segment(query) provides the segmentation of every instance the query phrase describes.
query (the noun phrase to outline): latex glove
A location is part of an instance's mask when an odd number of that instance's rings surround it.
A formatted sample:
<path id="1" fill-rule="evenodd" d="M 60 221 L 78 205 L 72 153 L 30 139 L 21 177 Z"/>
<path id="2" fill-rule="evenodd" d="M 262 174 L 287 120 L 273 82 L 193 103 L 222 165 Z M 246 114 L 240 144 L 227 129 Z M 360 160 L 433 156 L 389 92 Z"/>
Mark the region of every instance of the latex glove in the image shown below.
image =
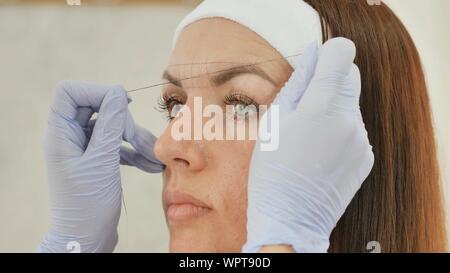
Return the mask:
<path id="1" fill-rule="evenodd" d="M 120 164 L 135 167 L 147 173 L 158 173 L 163 171 L 164 165 L 156 157 L 153 151 L 154 145 L 157 139 L 152 133 L 134 123 L 133 119 L 130 112 L 128 112 L 126 129 L 124 133 L 123 140 L 131 144 L 132 148 L 124 146 L 120 146 Z M 94 128 L 95 124 L 97 120 L 95 119 L 89 121 L 88 128 L 85 129 L 86 136 L 89 140 Z"/>
<path id="2" fill-rule="evenodd" d="M 152 142 L 156 138 L 141 128 L 135 126 L 128 109 L 128 98 L 125 90 L 119 86 L 106 86 L 77 82 L 62 82 L 56 88 L 54 100 L 50 111 L 44 145 L 49 187 L 51 214 L 51 224 L 50 229 L 38 249 L 39 252 L 62 252 L 71 251 L 73 246 L 82 252 L 112 252 L 117 242 L 117 225 L 120 217 L 122 194 L 120 171 L 120 154 L 124 155 L 123 162 L 137 166 L 148 171 L 158 172 L 162 171 L 162 164 L 154 158 Z M 122 138 L 129 141 L 137 150 L 121 148 Z M 93 112 L 98 112 L 98 121 L 89 123 Z"/>
<path id="3" fill-rule="evenodd" d="M 248 187 L 247 240 L 243 252 L 255 252 L 265 245 L 291 245 L 296 252 L 326 252 L 329 246 L 329 239 L 332 231 L 352 199 L 373 167 L 374 157 L 360 112 L 359 101 L 361 87 L 359 70 L 353 62 L 356 52 L 353 42 L 343 38 L 335 38 L 325 43 L 319 51 L 316 43 L 310 46 L 300 58 L 297 68 L 268 111 L 262 118 L 266 119 L 274 110 L 274 105 L 278 105 L 280 112 L 280 136 L 279 147 L 274 151 L 261 151 L 261 138 L 257 141 L 250 165 Z M 268 130 L 265 122 L 261 122 L 261 130 Z"/>

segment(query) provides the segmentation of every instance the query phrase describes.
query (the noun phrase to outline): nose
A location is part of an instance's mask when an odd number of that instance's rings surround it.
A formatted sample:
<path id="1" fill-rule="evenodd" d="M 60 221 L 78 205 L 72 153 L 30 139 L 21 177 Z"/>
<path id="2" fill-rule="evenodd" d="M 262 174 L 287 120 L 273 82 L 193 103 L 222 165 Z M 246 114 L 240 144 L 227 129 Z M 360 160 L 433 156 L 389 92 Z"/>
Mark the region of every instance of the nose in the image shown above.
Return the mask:
<path id="1" fill-rule="evenodd" d="M 177 117 L 171 121 L 163 133 L 158 139 L 155 144 L 154 149 L 155 156 L 169 168 L 174 169 L 179 169 L 191 171 L 199 171 L 206 167 L 207 161 L 204 140 L 194 140 L 193 134 L 190 139 L 183 139 L 179 140 L 172 136 L 172 125 L 181 117 Z M 193 121 L 195 115 L 191 106 L 191 120 Z M 187 102 L 184 107 L 188 107 L 190 106 Z M 190 124 L 192 129 L 194 124 Z"/>

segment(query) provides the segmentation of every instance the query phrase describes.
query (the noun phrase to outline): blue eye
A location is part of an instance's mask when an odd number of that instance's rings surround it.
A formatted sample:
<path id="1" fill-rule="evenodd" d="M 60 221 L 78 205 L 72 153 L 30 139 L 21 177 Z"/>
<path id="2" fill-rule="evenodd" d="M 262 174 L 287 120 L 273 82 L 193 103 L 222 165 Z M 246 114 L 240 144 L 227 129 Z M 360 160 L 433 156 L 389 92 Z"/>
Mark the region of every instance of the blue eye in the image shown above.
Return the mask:
<path id="1" fill-rule="evenodd" d="M 182 104 L 174 104 L 171 109 L 169 117 L 172 119 L 176 117 L 184 105 Z"/>
<path id="2" fill-rule="evenodd" d="M 231 105 L 232 107 L 232 113 L 235 119 L 241 120 L 243 119 L 247 119 L 258 113 L 258 105 L 254 100 L 247 96 L 242 93 L 237 93 L 235 92 L 230 95 L 225 97 L 225 101 L 224 101 L 226 105 Z"/>
<path id="3" fill-rule="evenodd" d="M 238 119 L 247 119 L 251 117 L 258 112 L 256 106 L 252 104 L 251 105 L 247 105 L 243 103 L 238 103 L 232 106 L 234 116 Z"/>

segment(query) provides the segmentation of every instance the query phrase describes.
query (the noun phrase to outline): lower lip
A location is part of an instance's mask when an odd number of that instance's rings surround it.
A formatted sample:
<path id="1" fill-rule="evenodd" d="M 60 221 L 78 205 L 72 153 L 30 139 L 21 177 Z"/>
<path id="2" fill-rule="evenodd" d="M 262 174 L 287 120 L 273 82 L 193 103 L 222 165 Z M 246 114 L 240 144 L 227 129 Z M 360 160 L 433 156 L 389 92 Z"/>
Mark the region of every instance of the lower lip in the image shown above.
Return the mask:
<path id="1" fill-rule="evenodd" d="M 191 204 L 185 203 L 187 204 L 173 204 L 168 207 L 167 212 L 167 216 L 169 220 L 174 221 L 183 221 L 188 220 L 202 216 L 209 212 L 210 210 L 209 208 L 201 207 Z"/>

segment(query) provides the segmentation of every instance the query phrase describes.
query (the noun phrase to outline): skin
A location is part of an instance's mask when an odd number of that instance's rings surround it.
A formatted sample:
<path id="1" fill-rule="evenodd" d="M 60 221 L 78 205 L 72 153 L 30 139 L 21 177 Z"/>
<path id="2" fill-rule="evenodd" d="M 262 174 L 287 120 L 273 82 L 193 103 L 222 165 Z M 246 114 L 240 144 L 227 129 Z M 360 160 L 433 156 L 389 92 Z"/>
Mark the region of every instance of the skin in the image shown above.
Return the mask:
<path id="1" fill-rule="evenodd" d="M 245 140 L 222 141 L 218 140 L 187 140 L 175 141 L 171 134 L 172 127 L 177 118 L 169 122 L 167 128 L 155 144 L 155 154 L 166 166 L 163 176 L 164 185 L 163 192 L 163 204 L 170 235 L 169 251 L 174 252 L 240 252 L 246 238 L 247 180 L 250 161 L 255 141 Z M 260 104 L 269 105 L 292 73 L 292 68 L 273 47 L 250 29 L 226 19 L 214 18 L 200 20 L 190 25 L 183 30 L 172 53 L 165 78 L 174 81 L 191 77 L 196 78 L 168 84 L 162 92 L 167 95 L 175 95 L 184 98 L 184 107 L 189 107 L 193 114 L 194 97 L 202 97 L 204 106 L 212 104 L 224 107 L 224 98 L 237 90 Z M 187 194 L 201 201 L 206 208 L 200 216 L 181 220 L 173 220 L 168 215 L 168 193 L 174 192 Z M 248 63 L 255 63 L 274 59 L 278 60 L 257 66 L 271 78 L 248 73 L 225 77 L 226 81 L 217 86 L 212 77 L 218 73 L 204 74 L 239 66 Z M 275 252 L 292 250 L 285 246 L 266 247 L 262 251 Z"/>

